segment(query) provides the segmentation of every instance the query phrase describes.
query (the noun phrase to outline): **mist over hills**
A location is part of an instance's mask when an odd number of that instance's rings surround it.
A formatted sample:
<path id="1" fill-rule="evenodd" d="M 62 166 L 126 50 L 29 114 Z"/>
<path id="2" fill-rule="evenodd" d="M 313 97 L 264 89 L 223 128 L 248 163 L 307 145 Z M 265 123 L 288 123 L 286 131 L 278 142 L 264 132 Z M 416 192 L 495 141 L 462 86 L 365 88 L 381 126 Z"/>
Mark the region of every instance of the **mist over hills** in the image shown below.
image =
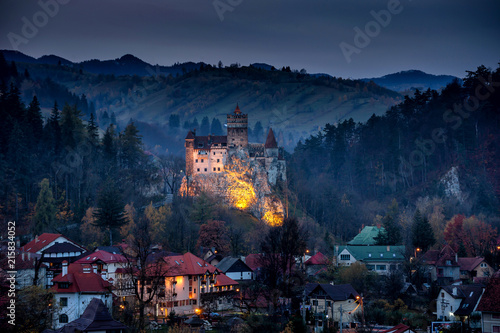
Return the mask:
<path id="1" fill-rule="evenodd" d="M 113 115 L 119 127 L 124 127 L 129 121 L 134 120 L 143 134 L 145 143 L 162 151 L 181 152 L 183 139 L 187 129 L 197 127 L 205 116 L 211 121 L 217 118 L 223 125 L 227 113 L 232 112 L 237 102 L 248 115 L 251 129 L 260 121 L 265 131 L 273 126 L 280 144 L 292 151 L 298 141 L 318 132 L 325 123 L 336 123 L 351 118 L 357 122 L 364 122 L 373 114 L 381 115 L 389 108 L 402 100 L 402 95 L 379 85 L 376 78 L 370 82 L 332 77 L 325 74 L 307 74 L 304 70 L 298 71 L 285 67 L 278 69 L 264 63 L 256 63 L 249 66 L 196 63 L 178 63 L 171 66 L 153 66 L 132 55 L 128 54 L 113 60 L 91 60 L 75 63 L 55 55 L 43 56 L 37 59 L 16 51 L 2 50 L 5 60 L 15 62 L 20 73 L 26 72 L 30 74 L 21 85 L 21 93 L 26 104 L 35 94 L 45 96 L 39 101 L 47 114 L 54 102 L 76 104 L 82 103 L 83 113 L 94 112 L 102 130 L 109 125 L 109 117 Z M 402 72 L 384 77 L 383 84 L 398 82 L 403 87 L 405 78 L 409 80 L 407 86 L 415 82 L 415 75 L 429 79 L 435 76 L 421 72 L 406 74 Z M 172 115 L 179 118 L 180 126 L 171 126 L 168 121 Z M 262 137 L 253 137 L 253 141 L 263 141 Z"/>
<path id="2" fill-rule="evenodd" d="M 437 75 L 429 74 L 419 70 L 408 70 L 396 73 L 384 75 L 384 76 L 376 78 L 366 78 L 361 80 L 367 82 L 372 81 L 378 85 L 398 92 L 402 92 L 416 89 L 423 90 L 431 89 L 432 90 L 439 90 L 455 80 L 462 81 L 458 78 L 450 75 Z"/>

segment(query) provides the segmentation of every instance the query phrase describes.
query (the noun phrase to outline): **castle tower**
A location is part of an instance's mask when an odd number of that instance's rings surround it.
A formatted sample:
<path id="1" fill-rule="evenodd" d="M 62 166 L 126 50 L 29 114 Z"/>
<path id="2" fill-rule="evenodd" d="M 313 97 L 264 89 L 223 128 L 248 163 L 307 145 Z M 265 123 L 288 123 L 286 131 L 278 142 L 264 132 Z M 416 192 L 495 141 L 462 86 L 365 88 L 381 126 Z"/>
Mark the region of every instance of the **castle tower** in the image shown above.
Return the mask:
<path id="1" fill-rule="evenodd" d="M 278 157 L 279 153 L 278 145 L 273 132 L 271 128 L 270 127 L 266 141 L 264 145 L 265 149 L 265 157 Z"/>
<path id="2" fill-rule="evenodd" d="M 189 131 L 185 139 L 185 143 L 186 163 L 186 176 L 190 177 L 191 176 L 193 175 L 193 167 L 194 169 L 193 162 L 194 145 L 195 137 L 195 133 L 192 132 L 194 131 Z"/>
<path id="3" fill-rule="evenodd" d="M 237 104 L 235 111 L 231 114 L 227 114 L 227 144 L 230 148 L 234 147 L 238 147 L 247 148 L 248 144 L 248 114 L 242 114 Z"/>

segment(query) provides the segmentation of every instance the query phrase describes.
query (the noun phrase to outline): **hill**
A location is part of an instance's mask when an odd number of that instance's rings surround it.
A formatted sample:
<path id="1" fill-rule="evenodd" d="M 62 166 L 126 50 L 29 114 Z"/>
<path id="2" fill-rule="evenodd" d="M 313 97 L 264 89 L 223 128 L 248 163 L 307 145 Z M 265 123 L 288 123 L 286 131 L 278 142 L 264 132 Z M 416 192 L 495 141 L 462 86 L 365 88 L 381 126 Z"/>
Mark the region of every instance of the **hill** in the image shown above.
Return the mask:
<path id="1" fill-rule="evenodd" d="M 399 92 L 418 89 L 422 90 L 426 90 L 429 88 L 433 90 L 438 90 L 443 88 L 454 80 L 458 80 L 458 77 L 447 75 L 437 75 L 429 74 L 419 70 L 408 70 L 395 73 L 376 78 L 366 78 L 361 80 L 367 82 L 372 81 L 378 85 Z"/>
<path id="2" fill-rule="evenodd" d="M 268 127 L 275 129 L 280 144 L 291 150 L 297 142 L 320 130 L 325 123 L 334 123 L 351 118 L 358 122 L 366 121 L 373 114 L 382 114 L 390 107 L 401 101 L 401 96 L 397 93 L 369 82 L 324 76 L 310 75 L 287 68 L 276 70 L 266 64 L 244 67 L 235 64 L 228 67 L 219 67 L 203 64 L 185 63 L 167 67 L 160 66 L 156 68 L 131 55 L 126 55 L 118 59 L 105 61 L 91 60 L 76 64 L 67 62 L 63 59 L 52 56 L 35 59 L 18 52 L 4 51 L 4 57 L 9 61 L 16 61 L 19 73 L 28 72 L 32 80 L 21 84 L 22 94 L 26 103 L 46 85 L 40 83 L 48 78 L 76 96 L 85 96 L 90 112 L 95 111 L 99 125 L 104 129 L 108 124 L 107 119 L 113 114 L 122 128 L 132 119 L 142 124 L 143 128 L 149 127 L 151 131 L 144 134 L 144 140 L 149 145 L 180 152 L 183 148 L 182 141 L 188 128 L 197 127 L 205 116 L 209 120 L 218 119 L 223 125 L 227 113 L 231 113 L 237 102 L 244 112 L 250 114 L 249 121 L 252 128 L 260 121 L 265 133 Z M 42 108 L 51 108 L 50 93 L 44 92 L 45 100 L 41 100 Z M 170 126 L 169 120 L 171 115 L 178 117 L 183 127 Z M 253 140 L 260 141 L 266 139 L 257 135 Z M 65 100 L 58 99 L 58 104 L 64 104 Z M 169 131 L 164 135 L 157 135 Z"/>

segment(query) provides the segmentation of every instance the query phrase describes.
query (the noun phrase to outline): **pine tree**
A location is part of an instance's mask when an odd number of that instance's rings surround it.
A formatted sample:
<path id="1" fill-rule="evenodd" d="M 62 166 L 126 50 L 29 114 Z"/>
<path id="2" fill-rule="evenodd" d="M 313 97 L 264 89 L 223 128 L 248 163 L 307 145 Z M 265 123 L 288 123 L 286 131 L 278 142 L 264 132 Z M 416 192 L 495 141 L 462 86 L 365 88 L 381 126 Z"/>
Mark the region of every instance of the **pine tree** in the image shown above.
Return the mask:
<path id="1" fill-rule="evenodd" d="M 38 196 L 34 214 L 32 230 L 35 235 L 38 235 L 46 231 L 50 231 L 50 230 L 54 225 L 57 210 L 56 203 L 50 188 L 49 180 L 45 178 L 40 183 L 41 190 Z"/>
<path id="2" fill-rule="evenodd" d="M 388 209 L 388 210 L 382 221 L 383 221 L 384 230 L 379 232 L 379 234 L 373 239 L 376 241 L 376 245 L 395 245 L 401 243 L 400 229 L 398 224 L 397 219 L 399 212 L 398 204 L 395 198 L 392 202 Z"/>
<path id="3" fill-rule="evenodd" d="M 125 129 L 121 137 L 121 158 L 122 166 L 129 169 L 134 169 L 138 167 L 144 155 L 142 148 L 142 137 L 138 134 L 140 133 L 132 121 Z"/>
<path id="4" fill-rule="evenodd" d="M 29 129 L 32 134 L 34 139 L 38 142 L 42 138 L 43 132 L 43 122 L 41 114 L 40 104 L 38 101 L 37 96 L 34 96 L 26 111 L 26 121 L 29 125 Z"/>
<path id="5" fill-rule="evenodd" d="M 433 230 L 431 225 L 426 216 L 422 216 L 421 212 L 417 209 L 414 216 L 412 228 L 412 240 L 414 248 L 420 248 L 424 252 L 428 250 L 433 244 L 434 246 L 435 240 Z"/>
<path id="6" fill-rule="evenodd" d="M 223 135 L 223 132 L 221 123 L 218 118 L 213 118 L 211 125 L 210 132 L 211 134 L 216 135 Z"/>
<path id="7" fill-rule="evenodd" d="M 103 189 L 99 192 L 97 200 L 97 207 L 93 214 L 94 218 L 95 218 L 94 225 L 103 229 L 107 229 L 109 233 L 110 245 L 113 245 L 112 236 L 113 230 L 122 226 L 127 223 L 127 217 L 124 208 L 124 204 L 121 197 L 121 193 L 110 180 L 103 185 Z"/>
<path id="8" fill-rule="evenodd" d="M 87 133 L 91 143 L 95 145 L 98 143 L 99 138 L 98 127 L 96 123 L 95 124 L 94 114 L 92 113 L 91 112 L 89 121 L 87 125 Z"/>
<path id="9" fill-rule="evenodd" d="M 202 135 L 204 136 L 210 134 L 210 124 L 209 119 L 206 115 L 204 118 L 203 116 L 202 122 L 200 126 L 200 134 L 198 135 Z"/>

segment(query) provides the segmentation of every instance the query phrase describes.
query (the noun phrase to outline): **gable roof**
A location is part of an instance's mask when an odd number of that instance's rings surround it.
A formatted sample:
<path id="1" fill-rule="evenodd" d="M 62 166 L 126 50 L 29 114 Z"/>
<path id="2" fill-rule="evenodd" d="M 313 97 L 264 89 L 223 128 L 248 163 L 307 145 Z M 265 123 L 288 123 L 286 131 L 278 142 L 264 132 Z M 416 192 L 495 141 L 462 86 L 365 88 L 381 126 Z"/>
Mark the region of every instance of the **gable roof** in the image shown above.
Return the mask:
<path id="1" fill-rule="evenodd" d="M 477 311 L 488 312 L 493 312 L 500 313 L 500 302 L 497 301 L 500 299 L 500 276 L 497 272 L 490 280 L 485 290 L 477 308 Z"/>
<path id="2" fill-rule="evenodd" d="M 328 265 L 329 262 L 327 257 L 323 254 L 320 252 L 318 252 L 307 260 L 306 260 L 304 264 L 307 265 Z"/>
<path id="3" fill-rule="evenodd" d="M 108 310 L 102 301 L 97 298 L 93 298 L 81 316 L 81 317 L 65 325 L 55 332 L 60 333 L 83 331 L 88 332 L 96 331 L 119 330 L 126 330 L 128 327 L 112 318 Z"/>
<path id="4" fill-rule="evenodd" d="M 267 148 L 278 148 L 277 142 L 275 138 L 274 133 L 273 134 L 272 128 L 270 128 L 266 140 L 264 147 Z"/>
<path id="5" fill-rule="evenodd" d="M 218 275 L 217 276 L 215 286 L 223 286 L 238 285 L 239 283 L 224 274 L 220 274 Z"/>
<path id="6" fill-rule="evenodd" d="M 262 255 L 260 254 L 250 254 L 245 257 L 245 264 L 251 268 L 254 271 L 262 267 L 261 260 Z"/>
<path id="7" fill-rule="evenodd" d="M 194 149 L 201 150 L 210 150 L 213 143 L 214 144 L 227 144 L 227 136 L 218 136 L 211 135 L 207 136 L 195 136 Z"/>
<path id="8" fill-rule="evenodd" d="M 85 250 L 69 242 L 56 242 L 51 246 L 42 251 L 44 252 L 42 253 L 61 253 L 74 252 L 78 252 L 82 253 L 86 251 Z"/>
<path id="9" fill-rule="evenodd" d="M 58 238 L 63 237 L 62 234 L 43 233 L 39 236 L 36 236 L 33 240 L 29 242 L 20 249 L 22 251 L 28 252 L 35 253 L 47 246 Z"/>
<path id="10" fill-rule="evenodd" d="M 123 255 L 119 254 L 113 254 L 106 251 L 100 250 L 98 250 L 95 252 L 87 255 L 74 262 L 76 264 L 89 264 L 93 263 L 97 261 L 101 261 L 107 264 L 114 263 L 125 263 L 128 261 L 127 260 Z"/>
<path id="11" fill-rule="evenodd" d="M 241 267 L 239 268 L 243 268 L 246 269 L 241 271 L 252 271 L 252 269 L 245 263 L 239 258 L 229 257 L 225 257 L 218 263 L 216 267 L 225 273 L 234 266 L 237 265 Z"/>
<path id="12" fill-rule="evenodd" d="M 454 313 L 454 315 L 459 316 L 465 316 L 470 314 L 475 309 L 482 294 L 484 289 L 482 285 L 450 285 L 442 287 L 451 297 L 462 300 L 458 308 Z M 454 289 L 457 292 L 454 295 Z"/>
<path id="13" fill-rule="evenodd" d="M 460 266 L 460 270 L 468 271 L 472 271 L 484 261 L 484 258 L 480 257 L 468 257 L 464 258 L 458 258 L 458 265 Z"/>
<path id="14" fill-rule="evenodd" d="M 92 272 L 88 273 L 76 272 L 72 272 L 74 273 L 69 273 L 63 276 L 62 273 L 51 280 L 55 283 L 51 288 L 52 291 L 58 293 L 77 293 L 81 292 L 102 293 L 107 293 L 111 291 L 112 284 L 102 279 L 99 275 Z M 59 288 L 58 283 L 63 282 L 69 282 L 69 288 Z"/>
<path id="15" fill-rule="evenodd" d="M 366 262 L 394 261 L 395 262 L 403 261 L 404 259 L 405 246 L 360 246 L 348 245 L 339 248 L 339 253 L 346 249 L 353 255 L 356 260 Z"/>
<path id="16" fill-rule="evenodd" d="M 329 298 L 334 301 L 344 301 L 348 299 L 355 299 L 360 296 L 356 290 L 349 284 L 335 285 L 328 284 L 308 283 L 305 288 L 305 292 L 307 296 L 310 296 L 317 292 L 321 289 Z"/>
<path id="17" fill-rule="evenodd" d="M 167 256 L 163 258 L 165 262 L 165 271 L 166 275 L 171 277 L 175 276 L 188 275 L 203 275 L 207 270 L 211 273 L 218 269 L 204 260 L 196 256 L 189 252 L 186 253 L 181 255 L 177 255 Z"/>
<path id="18" fill-rule="evenodd" d="M 376 242 L 374 238 L 378 236 L 379 232 L 384 232 L 385 230 L 383 227 L 379 226 L 365 226 L 352 240 L 347 243 L 347 244 L 352 245 L 375 245 Z"/>

